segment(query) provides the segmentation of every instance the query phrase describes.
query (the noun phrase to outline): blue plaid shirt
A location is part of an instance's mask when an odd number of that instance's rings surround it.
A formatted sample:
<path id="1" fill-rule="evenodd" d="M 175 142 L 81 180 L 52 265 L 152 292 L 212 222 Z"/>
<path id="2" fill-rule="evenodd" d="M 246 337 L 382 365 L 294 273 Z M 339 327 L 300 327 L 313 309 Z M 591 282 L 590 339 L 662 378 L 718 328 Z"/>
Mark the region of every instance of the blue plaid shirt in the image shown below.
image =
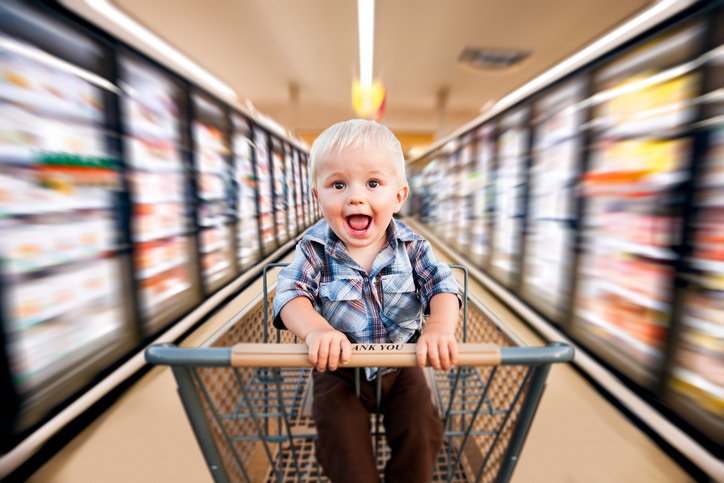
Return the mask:
<path id="1" fill-rule="evenodd" d="M 279 273 L 277 288 L 273 303 L 275 328 L 285 328 L 278 314 L 282 307 L 292 299 L 301 296 L 309 299 L 316 310 L 336 329 L 346 334 L 351 341 L 358 343 L 406 343 L 422 326 L 423 314 L 429 314 L 429 301 L 437 293 L 455 293 L 461 301 L 457 282 L 448 265 L 436 260 L 429 242 L 398 220 L 393 220 L 387 231 L 387 242 L 374 260 L 370 273 L 361 268 L 351 257 L 343 244 L 323 219 L 310 229 L 298 244 L 292 262 Z"/>

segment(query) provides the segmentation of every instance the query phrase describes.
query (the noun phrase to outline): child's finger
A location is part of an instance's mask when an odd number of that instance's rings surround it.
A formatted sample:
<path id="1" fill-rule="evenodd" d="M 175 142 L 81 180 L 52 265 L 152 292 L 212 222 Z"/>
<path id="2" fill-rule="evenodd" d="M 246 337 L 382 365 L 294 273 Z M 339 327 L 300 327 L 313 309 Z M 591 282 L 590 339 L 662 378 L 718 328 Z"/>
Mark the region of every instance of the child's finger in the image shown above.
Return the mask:
<path id="1" fill-rule="evenodd" d="M 427 363 L 427 345 L 423 342 L 418 342 L 417 345 L 416 350 L 417 362 L 419 366 L 424 367 Z"/>
<path id="2" fill-rule="evenodd" d="M 436 367 L 436 369 L 441 368 L 444 370 L 449 370 L 450 366 L 450 356 L 447 345 L 441 345 L 439 352 L 438 350 L 439 367 Z"/>
<path id="3" fill-rule="evenodd" d="M 346 364 L 350 361 L 352 349 L 351 344 L 348 339 L 343 339 L 341 343 L 341 348 L 340 361 L 342 364 Z"/>
<path id="4" fill-rule="evenodd" d="M 336 340 L 330 341 L 328 356 L 327 365 L 327 369 L 331 371 L 336 370 L 339 362 L 340 354 L 340 343 Z"/>
<path id="5" fill-rule="evenodd" d="M 440 359 L 440 354 L 438 346 L 434 344 L 428 344 L 427 352 L 427 356 L 431 366 L 436 370 L 440 369 L 441 360 Z"/>
<path id="6" fill-rule="evenodd" d="M 328 365 L 329 353 L 329 343 L 324 343 L 324 342 L 318 345 L 317 359 L 316 363 L 318 371 L 325 371 Z"/>
<path id="7" fill-rule="evenodd" d="M 457 344 L 454 340 L 450 345 L 449 347 L 450 355 L 450 365 L 451 367 L 456 365 L 458 360 L 458 348 Z"/>
<path id="8" fill-rule="evenodd" d="M 318 361 L 318 349 L 319 345 L 315 342 L 307 341 L 308 351 L 308 358 L 311 364 L 316 365 Z"/>

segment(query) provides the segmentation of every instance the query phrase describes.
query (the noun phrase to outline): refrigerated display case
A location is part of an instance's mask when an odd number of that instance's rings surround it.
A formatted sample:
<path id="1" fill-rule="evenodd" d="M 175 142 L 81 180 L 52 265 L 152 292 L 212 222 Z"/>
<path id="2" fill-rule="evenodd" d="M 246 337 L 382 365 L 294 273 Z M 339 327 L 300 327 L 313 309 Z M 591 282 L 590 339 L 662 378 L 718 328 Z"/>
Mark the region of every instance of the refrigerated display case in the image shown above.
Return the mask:
<path id="1" fill-rule="evenodd" d="M 104 43 L 25 4 L 8 1 L 0 5 L 0 200 L 0 313 L 3 365 L 8 370 L 10 387 L 3 386 L 2 449 L 49 416 L 136 343 L 137 334 L 130 296 L 130 263 L 122 233 L 122 214 L 118 211 L 122 182 L 117 149 L 108 133 L 107 105 L 118 92 L 109 79 L 110 52 Z"/>
<path id="2" fill-rule="evenodd" d="M 248 120 L 235 113 L 232 117 L 233 131 L 232 144 L 233 148 L 235 172 L 235 184 L 237 192 L 237 262 L 240 270 L 246 270 L 261 259 L 259 233 L 259 226 L 257 212 L 257 181 L 254 170 L 252 149 L 251 132 Z"/>
<path id="3" fill-rule="evenodd" d="M 586 117 L 583 102 L 586 84 L 583 79 L 575 79 L 546 94 L 533 105 L 533 144 L 529 174 L 528 215 L 524 237 L 525 251 L 521 289 L 521 296 L 552 321 L 561 322 L 565 316 L 572 290 L 571 283 L 576 235 L 576 198 L 575 188 L 580 177 L 583 143 L 583 128 Z"/>
<path id="4" fill-rule="evenodd" d="M 150 339 L 176 337 L 213 310 L 204 295 L 233 288 L 238 267 L 251 268 L 277 248 L 266 120 L 207 95 L 207 90 L 89 22 L 83 21 L 56 2 L 25 0 L 2 0 L 0 10 L 0 472 L 13 471 L 30 460 L 48 442 L 63 444 L 78 431 L 79 415 L 104 405 L 106 395 L 121 388 L 144 367 L 135 354 Z M 306 171 L 304 151 L 292 153 L 292 178 Z M 293 188 L 295 205 L 302 186 L 283 172 L 278 180 Z M 261 234 L 257 206 L 263 206 L 267 232 Z M 294 212 L 291 228 L 299 230 L 299 213 Z M 304 200 L 311 218 L 312 198 Z M 261 254 L 261 236 L 268 242 Z M 235 152 L 229 151 L 233 134 Z"/>
<path id="5" fill-rule="evenodd" d="M 203 287 L 206 293 L 212 293 L 230 281 L 237 273 L 235 250 L 235 217 L 236 193 L 232 193 L 230 187 L 233 176 L 229 161 L 230 153 L 228 137 L 228 116 L 225 108 L 200 93 L 193 94 L 194 117 L 192 124 L 192 137 L 194 145 L 196 185 L 197 193 L 197 222 L 199 226 L 198 239 L 199 251 L 201 255 L 201 275 Z"/>
<path id="6" fill-rule="evenodd" d="M 603 65 L 593 72 L 594 93 L 591 98 L 593 122 L 590 168 L 582 175 L 582 193 L 584 197 L 583 253 L 580 261 L 574 321 L 571 330 L 606 361 L 644 387 L 652 389 L 658 384 L 663 368 L 665 348 L 671 323 L 675 268 L 681 244 L 683 197 L 691 177 L 692 122 L 695 114 L 695 98 L 700 92 L 700 73 L 683 67 L 699 53 L 703 27 L 698 23 L 691 23 L 659 36 Z"/>
<path id="7" fill-rule="evenodd" d="M 489 158 L 497 164 L 489 176 L 493 203 L 492 224 L 474 219 L 472 251 L 459 254 L 483 270 L 482 280 L 543 333 L 563 334 L 591 356 L 591 377 L 598 378 L 600 368 L 608 377 L 599 380 L 606 393 L 635 402 L 623 406 L 637 419 L 705 471 L 720 467 L 724 446 L 724 204 L 724 2 L 695 2 L 648 29 L 580 55 L 581 62 L 567 70 L 552 69 L 539 79 L 541 89 L 525 86 L 459 133 L 435 145 L 407 165 L 422 172 L 422 222 L 437 235 L 442 218 L 440 194 L 456 184 L 456 174 L 438 164 L 439 154 L 458 144 L 471 129 L 488 129 Z M 477 189 L 474 216 L 484 213 L 485 192 L 482 181 Z M 490 254 L 486 261 L 485 226 L 492 228 Z M 526 129 L 531 128 L 530 167 L 526 163 Z M 588 371 L 588 361 L 578 365 Z"/>
<path id="8" fill-rule="evenodd" d="M 200 301 L 201 297 L 195 256 L 197 248 L 193 234 L 192 207 L 189 179 L 190 173 L 184 154 L 188 141 L 181 122 L 185 104 L 185 92 L 179 83 L 151 64 L 129 52 L 123 52 L 119 59 L 120 76 L 122 80 L 121 115 L 125 134 L 124 142 L 128 173 L 131 207 L 131 235 L 134 257 L 134 275 L 136 280 L 144 335 L 149 336 L 166 326 Z"/>
<path id="9" fill-rule="evenodd" d="M 517 285 L 521 264 L 523 220 L 525 213 L 526 180 L 530 137 L 528 123 L 529 107 L 522 107 L 502 117 L 498 123 L 499 133 L 497 139 L 497 164 L 495 173 L 493 226 L 490 270 L 493 276 L 504 285 L 512 288 Z"/>

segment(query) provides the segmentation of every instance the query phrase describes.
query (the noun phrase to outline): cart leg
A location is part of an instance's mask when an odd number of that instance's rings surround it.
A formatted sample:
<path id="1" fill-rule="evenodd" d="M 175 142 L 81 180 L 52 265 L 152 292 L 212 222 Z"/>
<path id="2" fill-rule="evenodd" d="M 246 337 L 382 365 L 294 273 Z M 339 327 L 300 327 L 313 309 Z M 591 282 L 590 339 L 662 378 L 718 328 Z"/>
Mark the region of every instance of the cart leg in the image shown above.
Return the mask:
<path id="1" fill-rule="evenodd" d="M 179 394 L 199 444 L 200 445 L 208 467 L 216 483 L 229 483 L 229 479 L 224 466 L 222 458 L 214 441 L 213 435 L 207 419 L 198 393 L 195 389 L 195 386 L 189 369 L 184 367 L 174 366 L 172 368 L 178 387 Z"/>
<path id="2" fill-rule="evenodd" d="M 528 434 L 533 419 L 537 409 L 545 387 L 547 377 L 551 367 L 550 363 L 536 366 L 531 366 L 530 370 L 533 371 L 532 379 L 523 403 L 515 428 L 510 440 L 506 455 L 499 471 L 497 481 L 500 482 L 508 482 L 518 461 L 522 447 Z"/>

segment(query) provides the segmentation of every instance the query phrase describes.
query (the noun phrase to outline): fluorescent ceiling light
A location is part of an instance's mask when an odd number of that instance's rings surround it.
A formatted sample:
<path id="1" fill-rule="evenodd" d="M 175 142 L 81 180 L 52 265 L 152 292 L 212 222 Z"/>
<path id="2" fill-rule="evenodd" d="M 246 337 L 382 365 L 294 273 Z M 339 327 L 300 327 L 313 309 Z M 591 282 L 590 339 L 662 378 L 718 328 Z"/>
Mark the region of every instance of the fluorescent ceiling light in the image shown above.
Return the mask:
<path id="1" fill-rule="evenodd" d="M 227 84 L 216 77 L 158 37 L 117 8 L 107 0 L 85 0 L 88 5 L 103 16 L 135 37 L 170 61 L 172 65 L 176 65 L 189 72 L 202 83 L 225 98 L 231 100 L 237 100 L 236 92 Z"/>
<path id="2" fill-rule="evenodd" d="M 372 76 L 373 64 L 374 38 L 374 24 L 375 0 L 358 0 L 358 21 L 359 43 L 360 77 L 360 86 L 369 88 L 372 84 L 373 74 Z"/>

